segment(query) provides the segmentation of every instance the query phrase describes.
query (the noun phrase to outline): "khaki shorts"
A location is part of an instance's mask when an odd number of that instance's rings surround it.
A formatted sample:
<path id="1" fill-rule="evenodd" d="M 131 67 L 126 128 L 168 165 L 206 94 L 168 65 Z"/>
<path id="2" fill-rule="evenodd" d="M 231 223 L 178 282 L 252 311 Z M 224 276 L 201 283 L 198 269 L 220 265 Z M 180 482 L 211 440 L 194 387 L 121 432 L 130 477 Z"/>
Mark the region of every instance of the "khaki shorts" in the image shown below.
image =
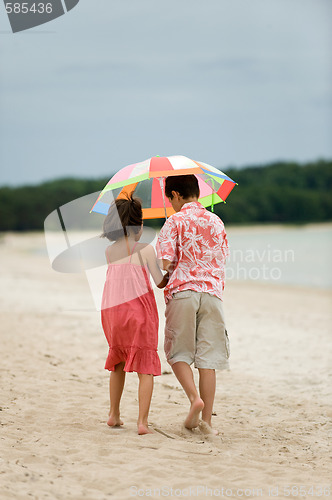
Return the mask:
<path id="1" fill-rule="evenodd" d="M 180 361 L 186 362 L 190 365 L 194 362 L 195 368 L 224 369 L 229 369 L 229 341 L 225 325 L 222 301 L 214 295 L 187 290 L 176 293 L 167 304 L 165 314 L 166 318 L 164 347 L 167 360 L 170 365 Z"/>

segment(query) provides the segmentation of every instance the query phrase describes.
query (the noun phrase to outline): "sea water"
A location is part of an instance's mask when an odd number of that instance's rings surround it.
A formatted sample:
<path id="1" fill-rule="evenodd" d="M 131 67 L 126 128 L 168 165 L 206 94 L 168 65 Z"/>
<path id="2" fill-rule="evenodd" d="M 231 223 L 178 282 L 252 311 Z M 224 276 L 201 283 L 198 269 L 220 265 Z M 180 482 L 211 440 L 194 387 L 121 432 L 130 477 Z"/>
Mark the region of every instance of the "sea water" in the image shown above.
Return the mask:
<path id="1" fill-rule="evenodd" d="M 332 289 L 332 224 L 327 224 L 314 224 L 303 226 L 268 226 L 226 227 L 230 249 L 230 255 L 226 268 L 226 279 L 231 280 L 264 282 L 300 286 L 312 286 L 318 288 Z"/>

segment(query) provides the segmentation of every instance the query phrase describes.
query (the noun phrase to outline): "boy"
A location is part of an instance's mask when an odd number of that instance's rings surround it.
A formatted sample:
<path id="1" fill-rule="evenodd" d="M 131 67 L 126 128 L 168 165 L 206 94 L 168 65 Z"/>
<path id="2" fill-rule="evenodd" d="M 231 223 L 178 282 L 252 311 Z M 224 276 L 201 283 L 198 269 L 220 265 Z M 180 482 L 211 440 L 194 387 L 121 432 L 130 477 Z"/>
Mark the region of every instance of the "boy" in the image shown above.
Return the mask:
<path id="1" fill-rule="evenodd" d="M 226 258 L 229 254 L 227 239 L 223 223 L 219 217 L 205 209 L 198 201 L 199 189 L 197 178 L 193 175 L 167 176 L 165 184 L 165 194 L 176 213 L 169 217 L 160 231 L 157 244 L 158 257 L 162 260 L 164 269 L 170 272 L 169 281 L 164 291 L 166 304 L 165 349 L 167 360 L 189 399 L 191 406 L 184 426 L 191 430 L 199 425 L 199 415 L 202 410 L 202 420 L 210 427 L 215 394 L 216 380 L 215 369 L 228 369 L 229 346 L 222 305 L 222 297 L 225 277 L 224 266 Z M 196 388 L 191 367 L 192 362 L 199 371 L 199 394 Z"/>

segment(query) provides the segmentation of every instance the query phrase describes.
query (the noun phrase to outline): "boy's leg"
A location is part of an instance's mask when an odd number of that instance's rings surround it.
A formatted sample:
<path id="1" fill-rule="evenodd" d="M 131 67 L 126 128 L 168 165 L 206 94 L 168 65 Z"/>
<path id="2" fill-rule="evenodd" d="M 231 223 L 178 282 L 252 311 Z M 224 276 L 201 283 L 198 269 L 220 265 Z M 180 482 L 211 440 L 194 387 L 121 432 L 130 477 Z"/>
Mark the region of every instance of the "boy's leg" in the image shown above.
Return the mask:
<path id="1" fill-rule="evenodd" d="M 216 383 L 216 375 L 214 369 L 205 369 L 199 368 L 199 385 L 200 395 L 204 403 L 204 408 L 202 412 L 202 420 L 205 421 L 211 428 L 211 420 L 215 395 Z"/>
<path id="2" fill-rule="evenodd" d="M 148 417 L 152 395 L 154 382 L 153 375 L 145 374 L 138 373 L 139 381 L 138 397 L 139 401 L 139 413 L 137 425 L 138 425 L 138 434 L 142 435 L 144 434 L 153 433 L 148 427 Z"/>
<path id="3" fill-rule="evenodd" d="M 165 349 L 167 360 L 172 366 L 173 371 L 187 395 L 191 406 L 187 417 L 184 424 L 187 428 L 191 429 L 197 427 L 199 423 L 199 415 L 205 405 L 198 393 L 194 382 L 193 373 L 190 364 L 194 361 L 195 355 L 196 331 L 196 316 L 200 301 L 200 294 L 191 290 L 187 290 L 176 293 L 166 306 Z"/>
<path id="4" fill-rule="evenodd" d="M 195 359 L 195 366 L 199 371 L 200 381 L 199 383 L 200 395 L 204 402 L 205 406 L 202 415 L 203 421 L 211 427 L 211 419 L 216 387 L 216 378 L 215 369 L 224 369 L 228 368 L 229 348 L 222 303 L 219 298 L 202 292 L 201 297 L 201 306 L 197 315 L 197 339 Z"/>
<path id="5" fill-rule="evenodd" d="M 123 362 L 115 365 L 115 371 L 111 372 L 110 377 L 110 382 L 109 386 L 110 392 L 110 407 L 109 418 L 106 425 L 112 426 L 110 427 L 124 425 L 120 417 L 120 402 L 124 386 L 125 380 L 125 373 L 123 370 L 125 363 Z"/>
<path id="6" fill-rule="evenodd" d="M 198 426 L 199 422 L 199 413 L 203 410 L 204 406 L 204 402 L 199 395 L 196 388 L 191 367 L 185 362 L 180 361 L 173 364 L 172 367 L 173 371 L 184 390 L 191 404 L 190 410 L 184 424 L 186 428 L 192 429 Z"/>

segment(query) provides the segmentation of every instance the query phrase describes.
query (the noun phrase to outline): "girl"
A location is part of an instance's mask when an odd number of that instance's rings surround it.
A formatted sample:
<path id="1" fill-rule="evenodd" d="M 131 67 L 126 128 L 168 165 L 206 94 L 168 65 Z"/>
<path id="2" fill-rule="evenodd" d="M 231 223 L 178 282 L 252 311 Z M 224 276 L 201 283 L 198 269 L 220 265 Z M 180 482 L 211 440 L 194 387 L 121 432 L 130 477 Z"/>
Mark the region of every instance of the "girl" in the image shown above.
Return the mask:
<path id="1" fill-rule="evenodd" d="M 139 242 L 143 230 L 142 207 L 139 199 L 135 198 L 131 195 L 124 199 L 117 199 L 111 206 L 104 222 L 102 236 L 114 242 L 105 252 L 108 265 L 106 280 L 103 293 L 101 317 L 103 329 L 109 345 L 109 352 L 105 366 L 110 372 L 110 410 L 107 424 L 112 427 L 123 425 L 120 415 L 120 402 L 124 385 L 126 372 L 137 372 L 139 379 L 139 387 L 138 391 L 139 401 L 138 434 L 145 434 L 153 432 L 148 427 L 148 416 L 153 388 L 153 376 L 161 374 L 160 360 L 157 353 L 158 335 L 158 314 L 154 294 L 148 277 L 150 272 L 158 288 L 166 287 L 168 275 L 163 276 L 157 262 L 154 247 Z"/>

